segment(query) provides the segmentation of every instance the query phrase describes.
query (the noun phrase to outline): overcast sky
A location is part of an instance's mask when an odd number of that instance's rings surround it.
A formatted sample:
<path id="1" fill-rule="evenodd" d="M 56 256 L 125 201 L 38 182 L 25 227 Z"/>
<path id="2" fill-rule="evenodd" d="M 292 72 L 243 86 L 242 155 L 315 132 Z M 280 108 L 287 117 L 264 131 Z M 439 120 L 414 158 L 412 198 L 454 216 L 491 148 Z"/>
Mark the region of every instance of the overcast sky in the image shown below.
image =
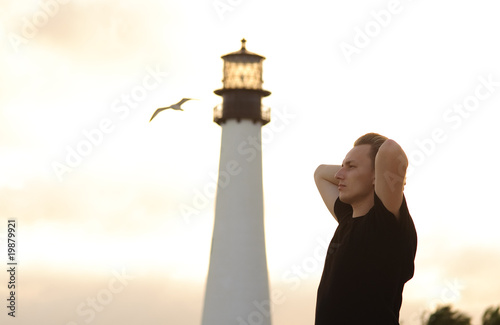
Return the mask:
<path id="1" fill-rule="evenodd" d="M 213 107 L 222 100 L 212 92 L 222 86 L 222 61 L 219 56 L 239 49 L 243 37 L 247 39 L 247 49 L 264 56 L 264 87 L 273 93 L 262 102 L 271 108 L 271 123 L 263 127 L 263 169 L 267 252 L 271 290 L 282 295 L 272 304 L 274 325 L 313 325 L 316 290 L 323 266 L 324 246 L 330 240 L 337 225 L 324 206 L 313 182 L 313 172 L 320 163 L 340 164 L 356 138 L 367 132 L 378 132 L 398 141 L 411 159 L 405 195 L 417 229 L 419 241 L 415 277 L 406 285 L 400 321 L 405 324 L 419 324 L 422 313 L 433 311 L 435 305 L 449 303 L 472 316 L 476 325 L 487 306 L 500 305 L 500 248 L 498 200 L 500 178 L 497 131 L 500 114 L 500 57 L 498 3 L 493 0 L 465 1 L 395 0 L 373 1 L 266 1 L 262 0 L 122 1 L 65 0 L 21 1 L 2 0 L 0 15 L 0 237 L 6 267 L 7 220 L 16 219 L 18 252 L 16 324 L 48 323 L 65 325 L 86 324 L 201 324 L 204 288 L 208 267 L 214 206 L 213 186 L 217 177 L 221 129 L 213 120 Z M 199 99 L 184 104 L 185 112 L 167 110 L 148 123 L 156 108 L 173 104 L 185 96 Z M 8 299 L 8 272 L 1 272 L 0 299 Z M 4 307 L 0 319 L 14 323 Z"/>

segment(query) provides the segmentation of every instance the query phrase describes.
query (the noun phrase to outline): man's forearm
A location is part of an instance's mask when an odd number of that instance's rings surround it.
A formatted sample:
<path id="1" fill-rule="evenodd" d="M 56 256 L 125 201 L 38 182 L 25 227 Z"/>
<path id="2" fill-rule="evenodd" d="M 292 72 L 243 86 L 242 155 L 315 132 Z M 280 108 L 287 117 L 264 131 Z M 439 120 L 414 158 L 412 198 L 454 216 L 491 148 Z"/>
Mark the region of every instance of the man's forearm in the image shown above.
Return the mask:
<path id="1" fill-rule="evenodd" d="M 329 165 L 323 164 L 319 166 L 318 167 L 314 173 L 314 177 L 317 183 L 320 180 L 325 180 L 333 184 L 338 185 L 338 180 L 335 176 L 340 169 L 341 169 L 341 165 Z"/>

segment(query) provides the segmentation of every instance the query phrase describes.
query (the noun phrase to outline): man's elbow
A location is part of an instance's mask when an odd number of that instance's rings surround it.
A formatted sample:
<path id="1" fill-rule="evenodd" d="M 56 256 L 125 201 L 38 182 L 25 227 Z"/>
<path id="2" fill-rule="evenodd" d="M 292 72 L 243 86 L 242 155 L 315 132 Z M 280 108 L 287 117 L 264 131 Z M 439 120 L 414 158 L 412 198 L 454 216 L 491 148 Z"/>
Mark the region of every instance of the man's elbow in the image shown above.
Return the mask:
<path id="1" fill-rule="evenodd" d="M 322 165 L 319 165 L 316 169 L 314 173 L 314 179 L 316 180 L 322 178 L 322 173 L 325 165 L 321 164 Z"/>
<path id="2" fill-rule="evenodd" d="M 387 139 L 382 145 L 379 150 L 377 157 L 379 160 L 383 160 L 388 163 L 389 161 L 394 162 L 394 161 L 398 162 L 400 170 L 406 171 L 409 162 L 407 157 L 404 151 L 400 145 L 395 141 L 391 139 Z"/>

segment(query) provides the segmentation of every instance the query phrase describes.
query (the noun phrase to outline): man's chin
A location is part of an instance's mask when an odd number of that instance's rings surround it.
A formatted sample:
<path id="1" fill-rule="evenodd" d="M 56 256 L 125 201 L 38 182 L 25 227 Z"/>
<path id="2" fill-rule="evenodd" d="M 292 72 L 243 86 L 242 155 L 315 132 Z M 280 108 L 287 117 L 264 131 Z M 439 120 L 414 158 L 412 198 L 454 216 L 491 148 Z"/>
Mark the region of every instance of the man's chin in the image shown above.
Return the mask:
<path id="1" fill-rule="evenodd" d="M 339 195 L 339 200 L 344 203 L 347 204 L 351 204 L 351 202 L 348 197 L 341 195 Z"/>

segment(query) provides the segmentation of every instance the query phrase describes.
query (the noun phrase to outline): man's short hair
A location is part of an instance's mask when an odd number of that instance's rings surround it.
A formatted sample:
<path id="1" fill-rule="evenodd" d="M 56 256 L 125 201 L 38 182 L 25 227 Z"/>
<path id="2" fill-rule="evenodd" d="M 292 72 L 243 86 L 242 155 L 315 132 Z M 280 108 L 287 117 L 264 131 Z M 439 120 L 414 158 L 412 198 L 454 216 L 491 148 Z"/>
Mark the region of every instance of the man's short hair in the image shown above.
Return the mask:
<path id="1" fill-rule="evenodd" d="M 371 149 L 369 154 L 372 161 L 372 164 L 374 168 L 375 166 L 375 160 L 376 154 L 377 154 L 380 147 L 388 138 L 379 134 L 375 133 L 368 133 L 358 138 L 354 143 L 354 147 L 357 146 L 367 144 L 371 146 Z"/>

